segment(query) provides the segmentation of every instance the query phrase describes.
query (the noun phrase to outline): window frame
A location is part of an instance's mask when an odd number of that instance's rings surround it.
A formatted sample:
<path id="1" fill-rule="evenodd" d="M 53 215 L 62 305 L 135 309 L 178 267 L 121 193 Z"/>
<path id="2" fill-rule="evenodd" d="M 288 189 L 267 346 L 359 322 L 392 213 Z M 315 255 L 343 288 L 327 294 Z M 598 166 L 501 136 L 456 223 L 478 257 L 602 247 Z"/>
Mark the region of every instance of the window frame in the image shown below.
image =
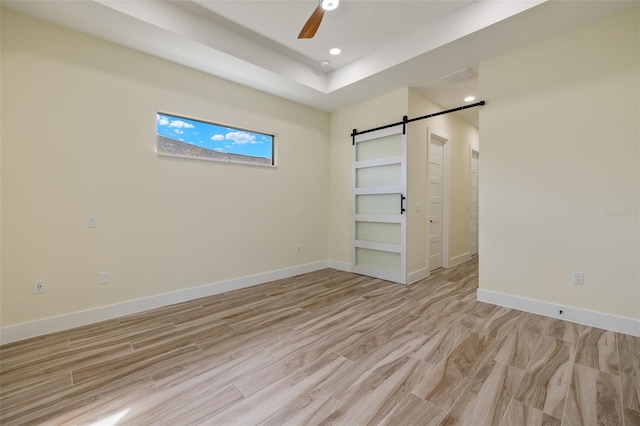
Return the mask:
<path id="1" fill-rule="evenodd" d="M 189 159 L 209 161 L 213 162 L 245 165 L 272 168 L 278 168 L 277 153 L 278 153 L 276 140 L 277 136 L 275 133 L 252 129 L 213 121 L 205 119 L 192 117 L 187 115 L 172 113 L 161 110 L 156 110 L 156 154 L 162 156 Z M 158 133 L 158 115 L 163 115 L 170 119 L 184 119 L 208 125 L 217 126 L 233 131 L 245 132 L 252 134 L 269 137 L 271 141 L 271 158 L 254 156 L 232 152 L 221 152 L 219 153 L 229 155 L 229 158 L 216 158 L 203 156 L 191 155 L 167 152 L 161 152 L 159 148 L 159 137 L 170 139 L 210 151 L 220 152 L 208 148 L 204 148 L 197 145 L 174 138 L 169 138 Z M 249 160 L 252 159 L 263 159 L 268 161 L 268 163 L 263 163 Z M 240 158 L 245 156 L 247 160 Z"/>

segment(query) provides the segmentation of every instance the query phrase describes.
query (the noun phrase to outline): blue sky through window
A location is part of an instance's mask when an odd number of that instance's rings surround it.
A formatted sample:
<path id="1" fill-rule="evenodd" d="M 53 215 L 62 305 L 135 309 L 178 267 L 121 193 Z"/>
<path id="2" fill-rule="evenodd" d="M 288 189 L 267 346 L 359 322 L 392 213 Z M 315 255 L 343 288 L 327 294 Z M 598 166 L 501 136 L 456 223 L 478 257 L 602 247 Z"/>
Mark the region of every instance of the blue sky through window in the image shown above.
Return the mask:
<path id="1" fill-rule="evenodd" d="M 220 152 L 267 158 L 272 159 L 272 136 L 218 125 L 161 113 L 157 113 L 157 135 L 177 140 L 200 147 Z"/>

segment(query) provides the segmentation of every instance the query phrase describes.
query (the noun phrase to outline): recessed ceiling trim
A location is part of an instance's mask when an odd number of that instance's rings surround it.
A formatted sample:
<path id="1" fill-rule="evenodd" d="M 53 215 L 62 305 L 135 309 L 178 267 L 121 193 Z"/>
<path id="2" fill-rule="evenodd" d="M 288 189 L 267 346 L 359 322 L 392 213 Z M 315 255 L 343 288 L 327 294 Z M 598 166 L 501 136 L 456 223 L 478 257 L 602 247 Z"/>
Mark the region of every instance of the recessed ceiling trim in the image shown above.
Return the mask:
<path id="1" fill-rule="evenodd" d="M 199 42 L 203 45 L 245 61 L 259 67 L 291 79 L 323 93 L 327 92 L 327 80 L 325 74 L 317 73 L 313 68 L 280 53 L 268 48 L 260 43 L 220 26 L 211 25 L 210 21 L 190 11 L 168 2 L 95 0 L 105 6 L 141 21 L 183 37 L 187 40 Z"/>
<path id="2" fill-rule="evenodd" d="M 2 0 L 2 6 L 73 29 L 237 83 L 325 111 L 334 111 L 391 91 L 409 87 L 419 89 L 425 97 L 446 108 L 457 104 L 462 97 L 477 90 L 476 79 L 446 88 L 440 77 L 457 69 L 477 66 L 482 59 L 493 57 L 637 5 L 637 0 L 581 2 L 535 1 L 519 1 L 461 0 L 455 5 L 435 9 L 449 11 L 427 21 L 420 29 L 398 39 L 379 37 L 375 40 L 392 40 L 385 44 L 376 43 L 357 60 L 352 50 L 334 58 L 331 66 L 323 69 L 321 64 L 329 47 L 340 45 L 340 40 L 332 40 L 313 57 L 277 38 L 271 39 L 268 25 L 259 33 L 241 19 L 233 22 L 230 17 L 251 11 L 246 1 L 220 2 L 212 0 L 129 1 L 97 0 L 70 1 L 60 0 L 31 1 L 15 0 Z M 407 10 L 424 10 L 426 2 L 398 1 Z M 354 0 L 341 5 L 341 11 L 354 10 L 366 3 Z M 302 15 L 308 13 L 298 6 L 312 0 L 284 2 Z M 272 16 L 286 28 L 290 20 L 286 17 Z M 335 25 L 341 24 L 338 14 L 333 14 Z M 256 23 L 256 13 L 250 21 Z M 416 28 L 415 18 L 411 27 Z"/>
<path id="3" fill-rule="evenodd" d="M 469 4 L 455 13 L 449 15 L 406 36 L 382 46 L 373 54 L 362 58 L 340 68 L 329 75 L 329 83 L 328 92 L 333 92 L 358 81 L 404 62 L 494 24 L 543 3 L 548 0 L 531 0 L 508 2 L 480 1 Z M 415 39 L 425 41 L 422 43 L 413 43 Z"/>

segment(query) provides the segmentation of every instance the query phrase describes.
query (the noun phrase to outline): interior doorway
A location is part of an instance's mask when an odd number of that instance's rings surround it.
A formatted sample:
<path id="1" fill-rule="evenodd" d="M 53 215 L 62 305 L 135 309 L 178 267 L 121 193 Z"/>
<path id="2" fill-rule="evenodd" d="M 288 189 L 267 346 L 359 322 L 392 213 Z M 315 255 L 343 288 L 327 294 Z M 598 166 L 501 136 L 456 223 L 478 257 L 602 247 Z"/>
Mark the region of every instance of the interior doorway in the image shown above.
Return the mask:
<path id="1" fill-rule="evenodd" d="M 429 129 L 428 134 L 427 169 L 428 183 L 427 187 L 428 211 L 428 242 L 427 251 L 429 271 L 448 266 L 448 197 L 449 186 L 448 171 L 449 165 L 448 136 Z"/>
<path id="2" fill-rule="evenodd" d="M 479 147 L 471 147 L 470 150 L 470 225 L 470 256 L 478 255 L 479 249 L 478 230 L 479 218 L 478 213 L 479 191 L 478 169 L 479 165 Z"/>

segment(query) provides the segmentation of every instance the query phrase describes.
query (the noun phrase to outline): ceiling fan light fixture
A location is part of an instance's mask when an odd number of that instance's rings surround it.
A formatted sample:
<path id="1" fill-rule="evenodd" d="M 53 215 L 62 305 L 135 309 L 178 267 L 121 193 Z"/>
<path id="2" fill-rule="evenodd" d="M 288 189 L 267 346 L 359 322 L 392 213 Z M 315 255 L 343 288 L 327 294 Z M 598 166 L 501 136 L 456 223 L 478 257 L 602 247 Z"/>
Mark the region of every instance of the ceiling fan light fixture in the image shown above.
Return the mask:
<path id="1" fill-rule="evenodd" d="M 320 0 L 320 4 L 323 9 L 329 11 L 336 9 L 339 5 L 339 0 Z"/>

